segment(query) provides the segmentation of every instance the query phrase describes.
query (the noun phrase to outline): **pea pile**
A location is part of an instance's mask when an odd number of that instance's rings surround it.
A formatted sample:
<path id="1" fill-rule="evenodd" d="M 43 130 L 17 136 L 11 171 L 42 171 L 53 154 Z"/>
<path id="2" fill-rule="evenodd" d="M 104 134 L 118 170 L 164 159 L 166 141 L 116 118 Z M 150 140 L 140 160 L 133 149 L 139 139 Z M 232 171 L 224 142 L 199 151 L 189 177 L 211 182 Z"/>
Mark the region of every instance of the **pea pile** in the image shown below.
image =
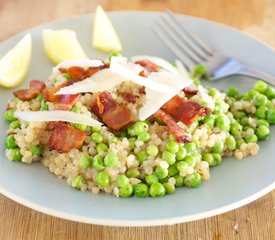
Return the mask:
<path id="1" fill-rule="evenodd" d="M 176 188 L 185 187 L 194 188 L 199 187 L 204 180 L 208 180 L 210 176 L 209 169 L 222 163 L 224 157 L 230 157 L 234 156 L 238 159 L 257 154 L 259 150 L 258 142 L 267 139 L 270 134 L 270 125 L 275 123 L 275 89 L 262 81 L 255 82 L 254 88 L 244 93 L 239 93 L 236 87 L 230 87 L 225 94 L 214 88 L 209 88 L 207 92 L 214 105 L 213 113 L 205 117 L 199 117 L 190 127 L 178 123 L 192 138 L 193 142 L 184 144 L 178 143 L 168 132 L 164 123 L 158 119 L 151 119 L 147 121 L 139 121 L 118 133 L 111 133 L 106 126 L 100 127 L 91 127 L 81 124 L 74 124 L 73 126 L 87 133 L 87 139 L 80 150 L 76 150 L 71 160 L 66 160 L 70 155 L 63 154 L 63 169 L 54 162 L 61 155 L 53 155 L 52 162 L 47 159 L 53 153 L 42 144 L 36 144 L 28 146 L 27 152 L 32 156 L 38 159 L 55 174 L 61 177 L 67 178 L 67 182 L 74 188 L 84 191 L 88 189 L 95 193 L 102 191 L 115 194 L 120 197 L 128 197 L 132 196 L 141 197 L 158 197 L 174 193 Z M 20 121 L 14 117 L 15 107 L 5 111 L 4 118 L 10 123 L 5 142 L 6 148 L 6 154 L 9 159 L 18 162 L 22 161 L 23 156 L 17 136 L 20 132 L 29 128 L 29 123 Z M 39 95 L 35 100 L 39 103 L 38 109 L 47 111 L 49 106 Z M 188 100 L 197 101 L 202 105 L 209 106 L 199 94 L 193 96 Z M 81 108 L 75 104 L 70 111 L 81 113 Z M 71 175 L 66 172 L 70 165 L 77 169 Z M 196 73 L 199 78 L 203 74 L 203 69 L 197 68 Z M 15 106 L 17 100 L 13 99 Z M 195 82 L 199 84 L 198 78 Z"/>

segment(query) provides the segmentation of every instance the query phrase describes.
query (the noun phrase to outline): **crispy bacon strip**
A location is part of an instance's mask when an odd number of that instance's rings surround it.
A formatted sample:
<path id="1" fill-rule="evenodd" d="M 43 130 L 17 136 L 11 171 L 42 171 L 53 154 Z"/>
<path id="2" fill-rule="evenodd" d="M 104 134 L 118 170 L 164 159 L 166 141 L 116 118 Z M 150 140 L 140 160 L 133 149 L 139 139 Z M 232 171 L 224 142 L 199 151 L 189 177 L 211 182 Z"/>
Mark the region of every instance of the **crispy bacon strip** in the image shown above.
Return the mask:
<path id="1" fill-rule="evenodd" d="M 102 92 L 98 95 L 96 100 L 91 104 L 91 108 L 94 113 L 110 128 L 116 131 L 117 131 L 133 122 L 133 118 L 129 110 L 125 109 L 114 100 L 109 92 L 105 91 L 103 92 Z"/>
<path id="2" fill-rule="evenodd" d="M 157 72 L 159 68 L 159 66 L 148 60 L 138 60 L 140 61 L 136 61 L 135 63 L 140 65 L 145 68 L 148 72 Z"/>
<path id="3" fill-rule="evenodd" d="M 48 143 L 51 150 L 55 150 L 59 153 L 66 153 L 70 151 L 72 149 L 78 149 L 82 146 L 83 142 L 86 137 L 86 133 L 80 130 L 76 129 L 72 126 L 68 124 L 61 122 L 54 122 L 49 125 L 46 129 L 50 131 L 50 135 Z"/>
<path id="4" fill-rule="evenodd" d="M 189 98 L 197 94 L 199 92 L 197 91 L 199 90 L 188 87 L 186 87 L 183 89 L 183 93 L 184 92 L 186 97 Z"/>
<path id="5" fill-rule="evenodd" d="M 103 67 L 90 67 L 85 70 L 84 68 L 77 66 L 72 66 L 74 67 L 64 68 L 59 68 L 59 71 L 63 73 L 69 73 L 71 75 L 71 79 L 75 81 L 80 81 L 85 79 L 91 76 L 101 69 Z"/>
<path id="6" fill-rule="evenodd" d="M 191 142 L 191 138 L 187 135 L 186 134 L 183 130 L 183 129 L 179 127 L 171 116 L 163 111 L 164 110 L 159 109 L 154 115 L 154 117 L 161 119 L 167 126 L 168 128 L 170 133 L 175 137 L 176 141 L 181 142 Z"/>
<path id="7" fill-rule="evenodd" d="M 212 110 L 206 107 L 201 106 L 199 103 L 191 101 L 187 101 L 180 97 L 180 96 L 176 95 L 166 103 L 162 106 L 162 109 L 178 121 L 180 121 L 189 126 L 190 125 L 195 121 L 198 116 L 204 116 L 209 115 L 212 111 Z"/>
<path id="8" fill-rule="evenodd" d="M 14 96 L 22 100 L 30 100 L 38 96 L 43 91 L 46 86 L 44 82 L 37 80 L 31 80 L 29 84 L 29 89 L 24 89 L 18 90 L 13 92 Z"/>
<path id="9" fill-rule="evenodd" d="M 120 93 L 120 94 L 124 100 L 130 103 L 135 103 L 137 99 L 137 96 L 127 92 L 124 92 Z"/>

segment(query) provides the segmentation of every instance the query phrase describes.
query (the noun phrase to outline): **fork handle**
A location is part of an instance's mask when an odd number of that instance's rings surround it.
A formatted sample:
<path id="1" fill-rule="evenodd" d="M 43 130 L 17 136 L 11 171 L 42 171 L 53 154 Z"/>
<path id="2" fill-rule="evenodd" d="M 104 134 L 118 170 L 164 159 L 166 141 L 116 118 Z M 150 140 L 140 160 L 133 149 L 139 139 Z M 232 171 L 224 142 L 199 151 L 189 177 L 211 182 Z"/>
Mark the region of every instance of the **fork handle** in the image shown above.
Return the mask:
<path id="1" fill-rule="evenodd" d="M 246 67 L 241 71 L 238 73 L 241 75 L 248 76 L 254 78 L 268 82 L 270 84 L 275 85 L 275 77 L 268 74 L 257 69 L 248 67 Z"/>

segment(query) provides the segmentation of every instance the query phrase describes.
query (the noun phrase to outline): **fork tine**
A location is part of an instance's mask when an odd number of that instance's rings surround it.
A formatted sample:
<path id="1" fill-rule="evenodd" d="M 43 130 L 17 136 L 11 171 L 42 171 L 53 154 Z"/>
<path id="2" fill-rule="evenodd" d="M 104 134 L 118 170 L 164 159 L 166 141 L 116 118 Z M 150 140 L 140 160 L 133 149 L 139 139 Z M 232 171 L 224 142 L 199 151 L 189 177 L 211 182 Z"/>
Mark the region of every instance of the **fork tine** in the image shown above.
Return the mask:
<path id="1" fill-rule="evenodd" d="M 152 28 L 153 30 L 159 37 L 164 43 L 177 57 L 185 66 L 190 72 L 194 67 L 195 66 L 193 62 L 192 62 L 181 52 L 179 50 L 175 45 L 171 38 L 169 37 L 167 37 L 163 31 L 157 24 L 153 24 L 156 25 Z"/>
<path id="2" fill-rule="evenodd" d="M 194 54 L 205 61 L 206 61 L 210 54 L 203 49 L 199 46 L 198 46 L 196 42 L 195 42 L 187 35 L 185 31 L 181 31 L 183 30 L 177 26 L 179 22 L 175 22 L 175 19 L 171 17 L 168 13 L 165 13 L 165 14 L 161 16 L 165 22 L 169 25 L 169 29 L 173 29 L 174 33 L 178 35 L 180 39 L 180 43 L 181 47 L 184 43 L 188 48 L 188 49 L 192 50 Z"/>
<path id="3" fill-rule="evenodd" d="M 179 36 L 178 31 L 176 28 L 175 30 L 171 23 L 167 21 L 163 16 L 156 21 L 159 25 L 166 33 L 169 37 L 173 39 L 176 44 L 177 44 L 179 49 L 182 49 L 185 53 L 187 55 L 191 58 L 194 63 L 200 63 L 207 59 L 204 57 L 202 57 L 190 48 L 186 43 L 186 39 L 184 39 L 184 36 Z"/>
<path id="4" fill-rule="evenodd" d="M 171 39 L 172 43 L 177 49 L 177 51 L 181 52 L 187 57 L 185 58 L 189 58 L 190 61 L 194 63 L 194 65 L 195 65 L 202 62 L 203 60 L 193 53 L 193 52 L 189 47 L 184 44 L 183 43 L 181 38 L 168 26 L 166 22 L 164 22 L 162 18 L 160 18 L 155 21 L 161 31 L 165 33 L 166 37 Z"/>
<path id="5" fill-rule="evenodd" d="M 186 33 L 186 35 L 195 42 L 198 43 L 196 44 L 207 53 L 211 55 L 213 55 L 213 51 L 215 50 L 206 43 L 200 39 L 193 33 L 188 30 L 179 20 L 170 10 L 166 10 L 167 16 L 168 14 L 170 18 L 174 20 L 174 21 L 181 30 Z"/>

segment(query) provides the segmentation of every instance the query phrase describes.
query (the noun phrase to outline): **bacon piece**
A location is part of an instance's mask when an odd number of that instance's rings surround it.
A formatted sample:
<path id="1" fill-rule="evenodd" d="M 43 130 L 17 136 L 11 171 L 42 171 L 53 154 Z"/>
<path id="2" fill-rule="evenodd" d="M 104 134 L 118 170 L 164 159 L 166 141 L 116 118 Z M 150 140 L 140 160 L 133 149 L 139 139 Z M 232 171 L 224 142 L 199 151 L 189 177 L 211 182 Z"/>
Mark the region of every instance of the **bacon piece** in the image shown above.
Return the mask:
<path id="1" fill-rule="evenodd" d="M 186 97 L 189 98 L 197 94 L 199 92 L 197 91 L 199 90 L 188 87 L 186 87 L 183 89 L 183 93 L 184 92 Z"/>
<path id="2" fill-rule="evenodd" d="M 133 122 L 133 118 L 129 110 L 126 109 L 120 105 L 114 100 L 109 92 L 105 91 L 103 92 L 102 92 L 98 95 L 96 100 L 91 104 L 91 108 L 94 113 L 110 128 L 116 131 L 117 131 Z"/>
<path id="3" fill-rule="evenodd" d="M 86 137 L 86 133 L 80 130 L 76 129 L 72 126 L 68 124 L 61 122 L 57 122 L 50 124 L 47 128 L 51 131 L 48 143 L 51 150 L 55 150 L 59 153 L 66 153 L 70 151 L 72 149 L 78 149 L 82 146 L 83 142 Z"/>
<path id="4" fill-rule="evenodd" d="M 38 96 L 43 91 L 46 86 L 44 82 L 37 80 L 31 80 L 29 84 L 29 89 L 24 89 L 18 90 L 13 92 L 14 96 L 22 100 L 30 100 Z"/>
<path id="5" fill-rule="evenodd" d="M 64 68 L 59 68 L 59 71 L 63 73 L 69 73 L 71 75 L 71 79 L 75 80 L 76 81 L 80 81 L 85 79 L 91 76 L 101 69 L 103 67 L 90 67 L 85 70 L 84 68 L 77 66 L 72 66 L 74 67 Z"/>
<path id="6" fill-rule="evenodd" d="M 148 60 L 138 60 L 140 61 L 136 61 L 135 63 L 140 65 L 145 68 L 148 72 L 157 72 L 159 68 L 159 66 Z"/>
<path id="7" fill-rule="evenodd" d="M 187 135 L 186 134 L 183 130 L 183 129 L 179 127 L 171 116 L 163 111 L 164 110 L 159 109 L 154 115 L 154 117 L 161 119 L 167 126 L 169 130 L 170 133 L 174 136 L 176 141 L 181 142 L 191 142 L 191 138 Z"/>
<path id="8" fill-rule="evenodd" d="M 187 101 L 177 95 L 175 95 L 175 96 L 162 106 L 162 108 L 165 112 L 169 114 L 178 121 L 180 121 L 189 126 L 190 125 L 195 121 L 198 116 L 204 116 L 209 115 L 212 111 L 212 110 L 206 107 L 201 106 L 199 103 L 192 101 Z"/>
<path id="9" fill-rule="evenodd" d="M 70 110 L 71 108 L 76 102 L 79 99 L 80 95 L 81 94 L 63 94 L 65 95 L 61 95 L 61 97 L 57 104 L 55 108 L 59 110 Z"/>
<path id="10" fill-rule="evenodd" d="M 146 93 L 145 88 L 146 87 L 142 86 L 141 87 L 140 86 L 138 90 L 139 94 L 144 94 L 145 96 Z"/>
<path id="11" fill-rule="evenodd" d="M 135 103 L 137 99 L 137 96 L 127 92 L 124 92 L 120 93 L 120 94 L 124 100 L 130 103 Z"/>

